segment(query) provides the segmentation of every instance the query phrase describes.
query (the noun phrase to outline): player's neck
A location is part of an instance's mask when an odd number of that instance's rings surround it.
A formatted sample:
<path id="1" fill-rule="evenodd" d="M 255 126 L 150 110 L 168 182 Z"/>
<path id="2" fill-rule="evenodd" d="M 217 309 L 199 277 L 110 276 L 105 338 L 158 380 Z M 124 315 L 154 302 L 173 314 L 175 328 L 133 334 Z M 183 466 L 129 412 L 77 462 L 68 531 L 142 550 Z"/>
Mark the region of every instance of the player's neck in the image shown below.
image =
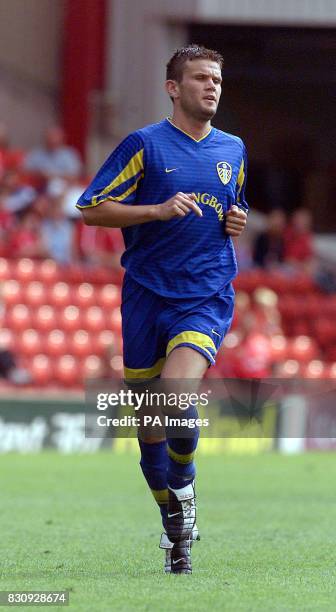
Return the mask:
<path id="1" fill-rule="evenodd" d="M 208 134 L 211 128 L 211 124 L 210 120 L 206 121 L 200 121 L 190 117 L 188 117 L 181 113 L 174 111 L 173 115 L 170 120 L 176 127 L 190 135 L 190 136 L 196 140 L 200 140 L 201 139 Z"/>

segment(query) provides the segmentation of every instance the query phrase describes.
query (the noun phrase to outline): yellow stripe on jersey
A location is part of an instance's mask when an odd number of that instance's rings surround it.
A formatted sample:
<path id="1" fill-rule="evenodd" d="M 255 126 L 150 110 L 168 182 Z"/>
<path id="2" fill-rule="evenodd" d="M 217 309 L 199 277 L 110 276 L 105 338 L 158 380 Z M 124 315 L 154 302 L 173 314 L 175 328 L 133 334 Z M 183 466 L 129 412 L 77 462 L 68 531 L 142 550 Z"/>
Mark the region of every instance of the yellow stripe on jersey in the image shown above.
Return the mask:
<path id="1" fill-rule="evenodd" d="M 243 159 L 241 163 L 241 164 L 237 180 L 238 187 L 239 186 L 237 194 L 237 201 L 240 202 L 240 195 L 242 187 L 244 183 L 245 178 L 244 159 Z"/>
<path id="2" fill-rule="evenodd" d="M 144 173 L 141 173 L 141 174 L 133 185 L 125 192 L 121 195 L 120 196 L 110 197 L 106 199 L 111 199 L 114 201 L 120 202 L 127 198 L 131 193 L 136 190 L 139 180 L 144 177 Z"/>
<path id="3" fill-rule="evenodd" d="M 170 340 L 168 344 L 166 353 L 167 357 L 174 348 L 181 344 L 186 343 L 193 344 L 198 347 L 203 349 L 210 357 L 212 362 L 214 357 L 212 353 L 207 349 L 212 348 L 215 354 L 217 350 L 213 341 L 209 336 L 200 332 L 192 331 L 184 331 L 176 336 Z"/>
<path id="4" fill-rule="evenodd" d="M 134 185 L 122 195 L 115 198 L 110 195 L 108 196 L 112 190 L 115 189 L 130 179 L 138 174 L 139 172 L 144 170 L 143 159 L 143 155 L 144 149 L 142 148 L 133 156 L 127 165 L 123 169 L 116 178 L 97 195 L 92 198 L 92 202 L 91 206 L 95 206 L 100 203 L 98 199 L 105 195 L 107 196 L 105 199 L 112 199 L 117 201 L 121 201 L 127 197 L 131 193 L 136 189 L 137 181 L 134 187 Z M 140 180 L 140 176 L 138 180 Z"/>

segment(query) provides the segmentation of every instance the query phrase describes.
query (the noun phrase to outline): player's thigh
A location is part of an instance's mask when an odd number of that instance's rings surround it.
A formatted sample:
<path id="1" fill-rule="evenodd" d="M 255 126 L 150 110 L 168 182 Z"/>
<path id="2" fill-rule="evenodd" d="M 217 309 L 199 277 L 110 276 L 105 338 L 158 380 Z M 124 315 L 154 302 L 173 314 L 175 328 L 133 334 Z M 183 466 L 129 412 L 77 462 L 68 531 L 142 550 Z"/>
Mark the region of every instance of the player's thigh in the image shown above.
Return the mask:
<path id="1" fill-rule="evenodd" d="M 204 375 L 209 366 L 209 361 L 205 356 L 193 348 L 188 346 L 177 346 L 168 356 L 161 373 L 161 379 L 169 378 L 174 379 L 179 379 L 183 378 L 188 379 L 198 379 L 203 378 Z"/>

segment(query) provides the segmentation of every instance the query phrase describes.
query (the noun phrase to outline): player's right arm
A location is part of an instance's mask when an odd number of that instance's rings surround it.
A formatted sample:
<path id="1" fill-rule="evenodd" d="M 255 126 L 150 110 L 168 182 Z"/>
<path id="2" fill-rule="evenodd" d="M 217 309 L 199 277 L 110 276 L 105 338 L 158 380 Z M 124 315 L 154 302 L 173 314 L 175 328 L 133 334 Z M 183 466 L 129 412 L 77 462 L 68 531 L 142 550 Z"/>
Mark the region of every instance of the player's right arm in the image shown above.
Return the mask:
<path id="1" fill-rule="evenodd" d="M 198 205 L 194 201 L 196 195 L 179 192 L 163 204 L 137 204 L 137 206 L 121 204 L 116 201 L 106 201 L 94 207 L 81 209 L 84 221 L 87 225 L 121 228 L 153 221 L 167 221 L 174 217 L 184 217 L 192 211 L 199 216 L 202 216 L 202 212 Z"/>
<path id="2" fill-rule="evenodd" d="M 165 221 L 178 216 L 183 217 L 191 211 L 202 217 L 201 209 L 196 204 L 194 194 L 179 192 L 163 203 L 149 203 L 139 204 L 137 196 L 138 185 L 145 175 L 145 149 L 143 139 L 137 131 L 127 137 L 113 152 L 103 165 L 89 186 L 79 199 L 76 206 L 81 210 L 85 224 L 109 227 L 125 227 L 158 220 Z"/>

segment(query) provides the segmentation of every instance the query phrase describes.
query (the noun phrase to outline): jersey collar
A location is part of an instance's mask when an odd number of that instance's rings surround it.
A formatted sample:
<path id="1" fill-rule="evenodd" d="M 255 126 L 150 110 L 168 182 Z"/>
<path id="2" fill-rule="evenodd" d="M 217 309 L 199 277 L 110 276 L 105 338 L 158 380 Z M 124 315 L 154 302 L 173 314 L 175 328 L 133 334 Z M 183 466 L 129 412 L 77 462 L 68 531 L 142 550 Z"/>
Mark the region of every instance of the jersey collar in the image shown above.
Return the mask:
<path id="1" fill-rule="evenodd" d="M 172 121 L 170 117 L 167 117 L 166 120 L 169 125 L 174 129 L 188 137 L 191 140 L 196 143 L 198 143 L 202 142 L 206 139 L 211 135 L 213 131 L 213 127 L 211 127 L 209 131 L 201 138 L 200 139 L 196 139 L 188 133 L 180 128 L 177 127 Z"/>

